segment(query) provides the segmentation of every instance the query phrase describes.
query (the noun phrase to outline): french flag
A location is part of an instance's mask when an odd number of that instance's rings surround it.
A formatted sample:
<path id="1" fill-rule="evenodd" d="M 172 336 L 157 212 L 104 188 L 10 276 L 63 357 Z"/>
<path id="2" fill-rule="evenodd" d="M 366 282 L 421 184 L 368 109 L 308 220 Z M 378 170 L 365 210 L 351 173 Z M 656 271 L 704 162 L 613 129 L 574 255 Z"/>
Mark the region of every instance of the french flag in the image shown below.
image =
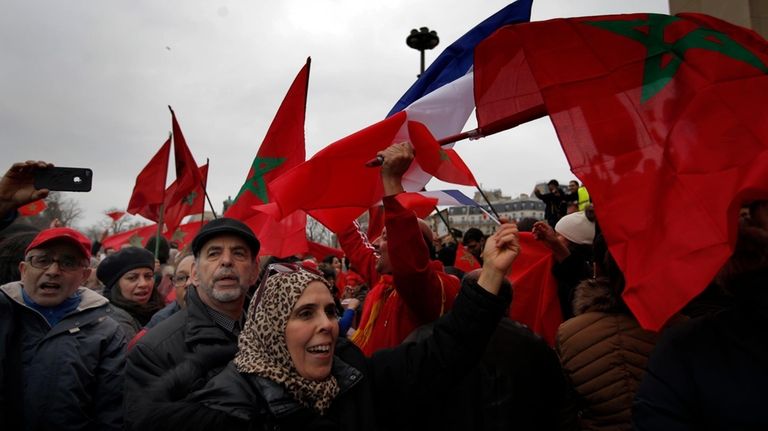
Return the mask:
<path id="1" fill-rule="evenodd" d="M 351 222 L 381 199 L 383 194 L 379 170 L 368 168 L 365 164 L 392 143 L 410 141 L 415 147 L 416 160 L 403 177 L 403 186 L 406 191 L 414 192 L 422 190 L 432 177 L 454 184 L 478 185 L 470 171 L 455 151 L 440 147 L 438 140 L 459 134 L 475 108 L 472 72 L 475 46 L 504 25 L 530 21 L 531 0 L 520 0 L 507 6 L 475 27 L 446 49 L 399 100 L 386 119 L 329 145 L 308 160 L 280 176 L 269 184 L 271 195 L 279 208 L 280 217 L 284 217 L 299 209 L 304 210 L 331 230 L 337 232 L 347 227 Z"/>

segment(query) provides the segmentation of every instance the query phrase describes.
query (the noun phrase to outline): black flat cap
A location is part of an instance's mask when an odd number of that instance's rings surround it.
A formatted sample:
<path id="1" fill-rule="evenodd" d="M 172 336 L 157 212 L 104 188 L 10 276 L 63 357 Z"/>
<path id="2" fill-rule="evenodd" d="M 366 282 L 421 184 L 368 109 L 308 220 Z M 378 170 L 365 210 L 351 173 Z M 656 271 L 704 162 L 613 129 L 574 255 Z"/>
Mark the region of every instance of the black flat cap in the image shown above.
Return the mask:
<path id="1" fill-rule="evenodd" d="M 195 257 L 198 257 L 201 250 L 206 242 L 214 237 L 226 234 L 230 234 L 240 237 L 247 243 L 251 250 L 254 257 L 257 256 L 260 249 L 260 243 L 251 229 L 246 225 L 238 220 L 230 218 L 219 218 L 209 222 L 203 226 L 195 237 L 192 242 L 192 250 Z"/>

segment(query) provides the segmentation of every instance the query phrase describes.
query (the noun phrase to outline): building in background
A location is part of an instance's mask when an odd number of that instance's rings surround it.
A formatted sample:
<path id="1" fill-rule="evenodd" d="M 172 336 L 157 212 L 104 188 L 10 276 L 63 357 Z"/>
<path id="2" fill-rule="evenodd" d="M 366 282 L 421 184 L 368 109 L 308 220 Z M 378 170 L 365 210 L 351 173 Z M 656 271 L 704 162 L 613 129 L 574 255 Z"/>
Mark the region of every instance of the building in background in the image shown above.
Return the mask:
<path id="1" fill-rule="evenodd" d="M 730 0 L 726 1 L 718 0 L 670 0 L 669 4 L 670 14 L 673 15 L 683 12 L 694 12 L 707 14 L 724 20 L 737 25 L 752 29 L 765 38 L 768 34 L 768 0 Z"/>

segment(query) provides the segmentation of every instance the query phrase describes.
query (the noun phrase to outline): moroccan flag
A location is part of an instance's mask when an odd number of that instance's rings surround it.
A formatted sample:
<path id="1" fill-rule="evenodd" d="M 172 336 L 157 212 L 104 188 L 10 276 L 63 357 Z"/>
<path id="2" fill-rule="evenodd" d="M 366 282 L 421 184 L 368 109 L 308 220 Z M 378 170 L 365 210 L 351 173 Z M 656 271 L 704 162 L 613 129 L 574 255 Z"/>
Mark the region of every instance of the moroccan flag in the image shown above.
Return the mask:
<path id="1" fill-rule="evenodd" d="M 102 249 L 106 250 L 109 249 L 119 250 L 124 245 L 128 245 L 138 247 L 144 247 L 148 239 L 156 234 L 157 228 L 157 224 L 152 224 L 150 225 L 140 227 L 112 235 L 106 238 L 102 241 Z"/>
<path id="2" fill-rule="evenodd" d="M 553 259 L 551 250 L 540 241 L 536 240 L 530 232 L 520 232 L 519 237 L 521 251 L 507 276 L 513 287 L 513 300 L 510 308 L 509 317 L 514 320 L 525 324 L 535 333 L 541 336 L 550 346 L 554 346 L 556 332 L 563 320 L 557 290 L 557 283 L 552 273 Z"/>
<path id="3" fill-rule="evenodd" d="M 472 271 L 481 267 L 479 263 L 475 257 L 470 253 L 466 250 L 462 244 L 457 244 L 457 250 L 453 267 L 457 268 L 466 273 Z"/>
<path id="4" fill-rule="evenodd" d="M 424 124 L 417 122 L 409 121 L 408 124 L 409 135 L 419 164 L 424 171 L 441 180 L 446 182 L 471 186 L 477 186 L 477 183 L 472 173 L 454 149 L 445 149 L 441 147 Z"/>
<path id="5" fill-rule="evenodd" d="M 196 235 L 202 226 L 202 221 L 196 221 L 184 224 L 178 226 L 169 237 L 166 235 L 167 239 L 174 241 L 178 244 L 178 249 L 182 250 L 191 243 L 192 240 Z"/>
<path id="6" fill-rule="evenodd" d="M 479 45 L 475 52 L 475 98 L 479 128 L 485 134 L 548 112 L 573 172 L 591 192 L 596 212 L 611 253 L 625 274 L 627 285 L 623 297 L 643 327 L 656 330 L 707 286 L 734 248 L 739 208 L 744 201 L 768 198 L 768 109 L 764 95 L 768 93 L 768 43 L 753 32 L 700 14 L 663 15 L 637 14 L 552 20 L 504 27 Z"/>
<path id="7" fill-rule="evenodd" d="M 47 208 L 47 205 L 43 199 L 38 200 L 34 201 L 23 206 L 18 208 L 18 212 L 20 216 L 28 217 L 29 216 L 33 216 L 38 214 Z"/>
<path id="8" fill-rule="evenodd" d="M 169 138 L 150 161 L 137 176 L 132 195 L 127 208 L 127 212 L 131 214 L 139 214 L 151 220 L 157 221 L 158 208 L 164 202 L 165 188 L 171 142 Z"/>
<path id="9" fill-rule="evenodd" d="M 193 189 L 182 199 L 175 202 L 171 202 L 172 197 L 176 195 L 176 192 L 179 186 L 179 180 L 172 183 L 166 191 L 166 201 L 163 220 L 167 232 L 175 232 L 184 217 L 191 214 L 199 214 L 204 212 L 205 202 L 205 186 L 207 181 L 208 171 L 208 163 L 198 168 L 200 177 L 202 182 L 197 187 Z"/>
<path id="10" fill-rule="evenodd" d="M 271 202 L 267 187 L 270 182 L 287 171 L 305 160 L 305 136 L 304 131 L 306 104 L 311 60 L 307 59 L 306 63 L 295 78 L 278 110 L 252 163 L 245 181 L 233 203 L 228 209 L 224 216 L 245 220 L 254 214 L 253 206 Z"/>
<path id="11" fill-rule="evenodd" d="M 203 181 L 197 164 L 188 147 L 173 110 L 169 106 L 172 116 L 172 130 L 176 176 L 176 187 L 171 195 L 164 201 L 166 207 L 173 206 L 182 201 L 189 198 L 191 194 L 202 187 Z"/>
<path id="12" fill-rule="evenodd" d="M 282 218 L 267 186 L 276 178 L 305 160 L 305 139 L 304 126 L 311 60 L 308 58 L 305 64 L 295 78 L 278 110 L 252 163 L 245 181 L 237 195 L 233 204 L 226 212 L 225 216 L 240 219 L 252 229 L 261 242 L 260 255 L 287 257 L 307 252 L 306 229 L 306 213 L 302 211 L 294 211 Z"/>
<path id="13" fill-rule="evenodd" d="M 114 211 L 110 212 L 107 212 L 106 215 L 111 218 L 114 222 L 116 222 L 125 215 L 125 211 Z"/>

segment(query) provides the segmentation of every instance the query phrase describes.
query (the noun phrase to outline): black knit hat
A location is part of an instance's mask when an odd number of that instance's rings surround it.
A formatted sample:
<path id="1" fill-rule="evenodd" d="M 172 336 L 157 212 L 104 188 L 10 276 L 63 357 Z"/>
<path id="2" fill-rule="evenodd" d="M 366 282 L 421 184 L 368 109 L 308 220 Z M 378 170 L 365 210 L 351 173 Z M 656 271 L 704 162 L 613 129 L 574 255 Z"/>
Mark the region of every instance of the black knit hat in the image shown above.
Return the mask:
<path id="1" fill-rule="evenodd" d="M 105 288 L 104 293 L 107 297 L 112 288 L 125 273 L 134 269 L 141 268 L 149 268 L 154 270 L 155 264 L 155 258 L 153 253 L 145 249 L 136 247 L 128 247 L 106 257 L 99 265 L 97 269 L 97 278 L 104 284 Z"/>
<path id="2" fill-rule="evenodd" d="M 251 229 L 246 225 L 238 220 L 230 218 L 220 218 L 211 221 L 204 225 L 192 241 L 192 250 L 195 257 L 198 257 L 201 250 L 206 242 L 214 237 L 226 234 L 230 234 L 240 237 L 247 243 L 251 250 L 253 257 L 258 255 L 260 248 L 260 243 Z"/>

